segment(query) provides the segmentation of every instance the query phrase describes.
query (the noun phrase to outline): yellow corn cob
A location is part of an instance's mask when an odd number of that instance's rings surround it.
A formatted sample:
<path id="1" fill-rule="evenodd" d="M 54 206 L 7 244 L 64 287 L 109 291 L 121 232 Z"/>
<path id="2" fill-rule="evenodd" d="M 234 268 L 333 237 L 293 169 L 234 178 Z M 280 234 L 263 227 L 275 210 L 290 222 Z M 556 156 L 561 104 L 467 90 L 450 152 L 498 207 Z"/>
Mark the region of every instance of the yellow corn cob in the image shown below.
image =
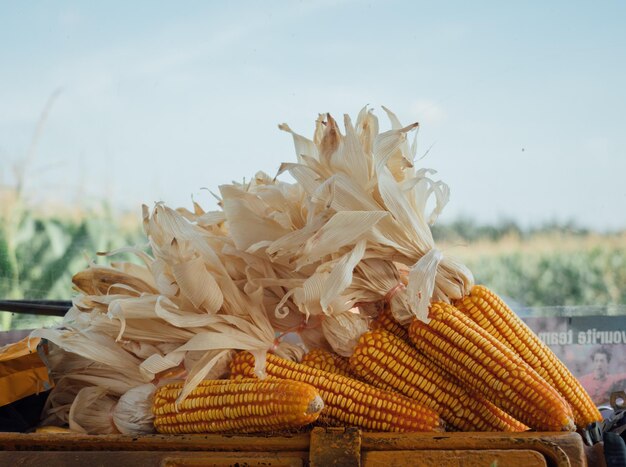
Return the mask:
<path id="1" fill-rule="evenodd" d="M 409 336 L 416 347 L 456 377 L 470 389 L 478 392 L 496 405 L 533 429 L 549 431 L 570 431 L 575 429 L 571 408 L 558 392 L 543 379 L 514 352 L 451 305 L 446 303 L 436 302 L 431 305 L 429 314 L 430 322 L 426 324 L 415 318 L 409 328 Z"/>
<path id="2" fill-rule="evenodd" d="M 393 334 L 381 329 L 363 334 L 360 338 L 353 354 L 350 358 L 350 363 L 355 372 L 365 380 L 375 386 L 382 384 L 410 397 L 427 407 L 439 413 L 446 423 L 454 429 L 464 431 L 523 431 L 528 428 L 479 395 L 470 393 L 449 374 L 427 358 L 412 346 Z"/>
<path id="3" fill-rule="evenodd" d="M 183 383 L 173 383 L 161 387 L 156 391 L 153 401 L 152 410 L 155 417 L 154 424 L 157 431 L 165 434 L 231 432 L 242 433 L 283 430 L 301 427 L 316 421 L 323 407 L 323 402 L 317 390 L 310 385 L 301 382 L 285 380 L 274 380 L 242 379 L 237 381 L 227 380 L 204 380 L 177 408 L 175 402 L 182 389 Z"/>
<path id="4" fill-rule="evenodd" d="M 474 431 L 504 431 L 515 432 L 524 431 L 529 428 L 511 416 L 474 391 L 469 391 L 444 369 L 435 362 L 427 358 L 426 361 L 431 362 L 441 371 L 452 378 L 460 386 L 462 391 L 467 392 L 472 397 L 481 399 L 483 404 L 488 406 L 487 411 L 480 415 L 476 415 L 470 421 L 478 424 Z M 385 330 L 400 338 L 406 343 L 410 345 L 412 349 L 417 351 L 409 338 L 408 327 L 397 322 L 388 306 L 386 305 L 369 327 L 373 330 Z M 382 378 L 378 378 L 376 383 L 362 376 L 365 381 L 387 390 L 396 390 L 398 389 L 385 383 Z M 464 431 L 470 431 L 467 427 L 467 422 L 455 426 L 450 420 L 453 418 L 444 416 L 440 410 L 439 412 L 445 421 L 455 428 Z"/>
<path id="5" fill-rule="evenodd" d="M 415 401 L 395 392 L 385 391 L 351 378 L 317 369 L 283 359 L 268 353 L 265 371 L 269 377 L 291 379 L 308 383 L 318 390 L 325 404 L 321 416 L 343 424 L 362 428 L 368 430 L 402 432 L 425 431 L 443 431 L 443 423 L 438 414 Z M 247 352 L 238 352 L 231 362 L 231 377 L 249 377 L 253 375 L 254 367 L 254 356 Z"/>
<path id="6" fill-rule="evenodd" d="M 350 368 L 350 365 L 348 359 L 325 349 L 317 348 L 309 351 L 304 355 L 300 363 L 308 366 L 314 368 L 345 376 L 354 378 L 355 376 Z"/>
<path id="7" fill-rule="evenodd" d="M 396 391 L 393 387 L 380 381 L 375 384 L 370 381 L 367 381 L 362 377 L 357 374 L 352 370 L 348 357 L 343 357 L 335 353 L 321 349 L 313 349 L 305 354 L 300 362 L 301 363 L 308 366 L 362 381 L 367 382 L 381 389 L 389 391 Z M 320 420 L 322 419 L 329 424 L 333 422 L 322 416 Z"/>
<path id="8" fill-rule="evenodd" d="M 552 384 L 571 406 L 574 414 L 576 425 L 582 429 L 592 422 L 602 420 L 602 416 L 584 388 L 552 351 L 538 337 L 497 295 L 485 287 L 478 285 L 473 287 L 469 295 L 455 302 L 455 306 L 485 330 L 498 339 L 515 352 L 547 381 Z"/>
<path id="9" fill-rule="evenodd" d="M 370 324 L 370 329 L 374 330 L 383 329 L 401 338 L 408 342 L 409 341 L 408 332 L 405 326 L 402 325 L 396 321 L 391 312 L 389 307 L 385 306 L 383 310 L 379 313 L 375 320 Z"/>

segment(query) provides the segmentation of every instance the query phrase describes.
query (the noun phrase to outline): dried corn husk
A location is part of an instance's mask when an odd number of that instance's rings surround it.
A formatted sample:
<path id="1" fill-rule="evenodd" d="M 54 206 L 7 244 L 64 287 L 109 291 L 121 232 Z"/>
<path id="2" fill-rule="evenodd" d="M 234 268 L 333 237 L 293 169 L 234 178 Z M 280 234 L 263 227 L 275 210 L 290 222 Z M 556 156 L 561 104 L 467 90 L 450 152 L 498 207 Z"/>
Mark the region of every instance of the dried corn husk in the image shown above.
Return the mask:
<path id="1" fill-rule="evenodd" d="M 153 396 L 156 389 L 155 385 L 150 383 L 144 385 L 138 386 L 131 389 L 121 396 L 111 411 L 112 420 L 117 430 L 123 434 L 133 435 L 153 433 L 155 430 L 153 424 L 154 417 L 151 409 Z"/>
<path id="2" fill-rule="evenodd" d="M 350 356 L 354 345 L 385 301 L 400 323 L 416 317 L 425 320 L 429 301 L 456 299 L 467 293 L 473 282 L 470 271 L 437 249 L 429 229 L 449 200 L 448 185 L 433 178 L 435 171 L 415 168 L 416 142 L 409 144 L 407 136 L 418 129 L 418 124 L 403 126 L 392 112 L 384 108 L 392 127 L 382 134 L 372 110 L 363 107 L 354 125 L 347 115 L 343 117 L 344 134 L 330 114 L 318 116 L 312 140 L 299 135 L 284 124 L 278 127 L 292 135 L 297 161 L 282 163 L 278 175 L 288 172 L 296 183 L 288 183 L 258 171 L 250 181 L 219 186 L 221 211 L 207 212 L 194 201 L 193 211 L 157 203 L 152 210 L 143 205 L 143 224 L 151 254 L 133 246 L 106 253 L 133 252 L 142 263 L 112 262 L 109 267 L 91 264 L 72 279 L 77 295 L 60 329 L 38 330 L 33 335 L 44 337 L 60 347 L 52 359 L 58 381 L 47 406 L 47 418 L 84 432 L 146 433 L 151 428 L 148 411 L 133 412 L 133 407 L 149 407 L 150 395 L 158 381 L 175 376 L 186 380 L 179 402 L 204 378 L 222 378 L 233 350 L 248 350 L 255 355 L 257 375 L 263 376 L 266 352 L 274 352 L 283 357 L 299 361 L 306 346 L 331 349 L 344 356 Z M 292 340 L 296 334 L 303 345 Z"/>
<path id="3" fill-rule="evenodd" d="M 99 434 L 109 434 L 118 432 L 112 418 L 112 412 L 117 400 L 107 394 L 107 389 L 94 386 L 92 387 L 86 387 L 80 390 L 73 402 L 69 412 L 69 429 L 80 433 Z"/>
<path id="4" fill-rule="evenodd" d="M 394 114 L 385 109 L 392 124 L 392 130 L 378 134 L 378 121 L 368 109 L 362 109 L 354 128 L 348 116 L 344 117 L 345 136 L 341 134 L 335 120 L 329 115 L 317 121 L 313 141 L 298 135 L 285 124 L 279 127 L 293 135 L 297 163 L 284 163 L 278 173 L 288 171 L 305 197 L 299 194 L 290 199 L 283 196 L 280 203 L 272 202 L 267 195 L 283 186 L 282 182 L 256 184 L 220 186 L 229 231 L 238 247 L 264 261 L 292 265 L 295 272 L 314 271 L 295 281 L 293 274 L 272 276 L 272 283 L 256 277 L 258 284 L 282 286 L 285 292 L 275 308 L 276 317 L 285 319 L 293 316 L 295 306 L 307 322 L 311 316 L 343 314 L 359 302 L 389 300 L 395 317 L 403 323 L 416 316 L 427 322 L 427 308 L 432 299 L 447 301 L 465 295 L 473 283 L 472 275 L 464 266 L 444 256 L 435 247 L 430 228 L 449 199 L 449 189 L 443 182 L 432 180 L 433 170 L 414 168 L 415 143 L 410 147 L 406 137 L 417 125 L 402 126 Z M 347 320 L 340 320 L 333 326 L 324 326 L 324 337 L 336 351 L 342 346 L 336 337 L 345 336 L 344 351 L 356 328 L 347 326 Z M 304 211 L 305 225 L 275 221 L 288 218 L 298 204 Z M 399 280 L 396 264 L 408 265 L 409 270 L 405 282 Z M 376 268 L 359 265 L 370 260 L 377 261 Z M 253 227 L 261 233 L 257 237 L 252 233 Z M 435 207 L 427 211 L 431 198 Z"/>

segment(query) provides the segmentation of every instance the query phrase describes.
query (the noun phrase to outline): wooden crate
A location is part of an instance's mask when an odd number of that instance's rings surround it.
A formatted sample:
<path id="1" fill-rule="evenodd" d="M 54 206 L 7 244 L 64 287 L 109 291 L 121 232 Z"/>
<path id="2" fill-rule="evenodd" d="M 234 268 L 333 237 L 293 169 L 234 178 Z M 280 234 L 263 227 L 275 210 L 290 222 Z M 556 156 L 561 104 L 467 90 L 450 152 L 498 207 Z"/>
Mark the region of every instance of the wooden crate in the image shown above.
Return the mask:
<path id="1" fill-rule="evenodd" d="M 352 429 L 318 427 L 309 432 L 288 436 L 197 435 L 151 435 L 147 436 L 55 434 L 36 433 L 32 434 L 0 433 L 0 466 L 36 465 L 45 467 L 64 466 L 114 466 L 118 467 L 133 466 L 185 467 L 214 466 L 345 466 L 441 466 L 445 467 L 498 466 L 519 466 L 584 467 L 588 465 L 581 436 L 575 433 L 420 433 L 410 434 L 370 433 Z"/>

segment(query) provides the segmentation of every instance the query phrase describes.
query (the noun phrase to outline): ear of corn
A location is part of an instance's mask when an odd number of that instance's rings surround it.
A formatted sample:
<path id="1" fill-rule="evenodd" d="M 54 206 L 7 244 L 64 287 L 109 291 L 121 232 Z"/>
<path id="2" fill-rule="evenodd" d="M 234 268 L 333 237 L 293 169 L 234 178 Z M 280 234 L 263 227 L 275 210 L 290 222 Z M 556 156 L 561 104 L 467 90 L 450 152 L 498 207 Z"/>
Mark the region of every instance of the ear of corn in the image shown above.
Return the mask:
<path id="1" fill-rule="evenodd" d="M 544 380 L 514 352 L 459 311 L 453 306 L 446 303 L 436 302 L 431 305 L 428 325 L 415 318 L 409 328 L 409 335 L 414 345 L 426 355 L 448 370 L 471 389 L 477 391 L 496 405 L 533 429 L 548 431 L 572 431 L 575 427 L 571 409 L 559 393 Z"/>
<path id="2" fill-rule="evenodd" d="M 300 362 L 302 364 L 314 368 L 349 377 L 355 377 L 355 376 L 350 367 L 349 361 L 347 357 L 343 357 L 333 352 L 321 348 L 317 348 L 309 351 L 304 355 Z"/>
<path id="3" fill-rule="evenodd" d="M 412 398 L 439 413 L 450 428 L 463 431 L 522 431 L 528 428 L 479 395 L 471 394 L 449 374 L 427 358 L 413 347 L 398 337 L 381 329 L 363 334 L 360 339 L 350 360 L 350 364 L 356 373 L 370 383 L 376 386 L 390 387 Z"/>
<path id="4" fill-rule="evenodd" d="M 289 379 L 305 382 L 315 387 L 321 395 L 325 405 L 321 416 L 334 421 L 368 430 L 402 432 L 429 431 L 443 431 L 443 423 L 438 414 L 415 401 L 400 394 L 379 389 L 365 383 L 341 375 L 335 374 L 283 359 L 268 353 L 265 371 L 269 377 Z M 247 352 L 239 352 L 231 362 L 231 377 L 249 377 L 253 375 L 254 363 L 254 356 Z"/>
<path id="5" fill-rule="evenodd" d="M 176 400 L 182 389 L 183 383 L 174 383 L 159 387 L 154 396 L 153 403 L 154 425 L 158 432 L 167 434 L 233 432 L 241 433 L 284 430 L 302 427 L 316 421 L 323 407 L 323 403 L 317 390 L 306 383 L 286 380 L 274 380 L 242 379 L 237 381 L 227 380 L 205 380 L 185 399 L 176 406 Z"/>
<path id="6" fill-rule="evenodd" d="M 391 333 L 408 342 L 409 340 L 408 332 L 405 326 L 402 325 L 396 321 L 391 312 L 390 307 L 385 306 L 381 312 L 378 315 L 375 320 L 371 323 L 370 328 L 373 330 L 383 329 Z"/>
<path id="7" fill-rule="evenodd" d="M 481 327 L 514 351 L 542 377 L 557 389 L 572 408 L 577 426 L 582 429 L 592 422 L 602 420 L 602 416 L 585 390 L 579 382 L 559 359 L 517 315 L 506 305 L 502 299 L 484 286 L 477 285 L 473 287 L 469 295 L 454 303 L 456 307 Z"/>

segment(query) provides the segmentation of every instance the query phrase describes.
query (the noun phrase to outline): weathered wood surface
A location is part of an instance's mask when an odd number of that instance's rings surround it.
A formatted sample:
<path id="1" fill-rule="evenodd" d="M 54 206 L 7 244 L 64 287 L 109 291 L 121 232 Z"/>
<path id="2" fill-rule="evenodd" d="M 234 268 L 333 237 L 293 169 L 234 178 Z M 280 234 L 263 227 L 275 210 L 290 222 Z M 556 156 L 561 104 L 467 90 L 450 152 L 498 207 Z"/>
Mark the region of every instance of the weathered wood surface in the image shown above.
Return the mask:
<path id="1" fill-rule="evenodd" d="M 363 467 L 398 467 L 405 466 L 430 467 L 487 467 L 491 466 L 504 467 L 544 467 L 548 465 L 545 457 L 537 451 L 521 449 L 515 450 L 483 449 L 485 450 L 440 450 L 396 451 L 381 451 L 365 452 L 363 456 Z"/>
<path id="2" fill-rule="evenodd" d="M 169 467 L 244 466 L 300 467 L 306 465 L 308 461 L 308 452 L 281 452 L 269 453 L 247 452 L 194 452 L 134 451 L 130 452 L 120 451 L 107 452 L 101 451 L 5 451 L 0 453 L 0 465 L 4 466 L 21 467 L 39 466 L 52 467 L 108 467 L 112 466 L 125 467 Z"/>
<path id="3" fill-rule="evenodd" d="M 23 450 L 32 451 L 36 450 L 63 451 L 216 451 L 248 451 L 252 450 L 262 452 L 285 451 L 308 451 L 310 442 L 310 433 L 305 433 L 286 436 L 230 435 L 199 434 L 181 435 L 145 435 L 141 436 L 113 435 L 50 434 L 46 433 L 21 434 L 17 433 L 0 433 L 0 450 Z"/>
<path id="4" fill-rule="evenodd" d="M 485 433 L 481 432 L 463 433 L 454 432 L 437 434 L 413 433 L 402 434 L 384 433 L 363 433 L 361 441 L 362 449 L 366 451 L 430 450 L 473 450 L 496 449 L 504 450 L 517 449 L 535 450 L 551 461 L 551 465 L 579 467 L 586 467 L 587 463 L 582 438 L 576 433 L 539 433 L 535 432 L 513 433 Z"/>
<path id="5" fill-rule="evenodd" d="M 245 435 L 152 435 L 147 436 L 58 434 L 46 433 L 21 434 L 17 433 L 0 433 L 0 465 L 31 465 L 62 466 L 136 465 L 149 466 L 252 465 L 293 466 L 306 465 L 328 467 L 332 465 L 377 466 L 389 467 L 397 465 L 464 467 L 482 465 L 510 465 L 564 467 L 584 467 L 588 465 L 582 438 L 576 433 L 421 433 L 402 434 L 361 432 L 355 429 L 329 428 L 318 427 L 309 432 L 294 434 L 278 434 L 271 436 Z"/>

